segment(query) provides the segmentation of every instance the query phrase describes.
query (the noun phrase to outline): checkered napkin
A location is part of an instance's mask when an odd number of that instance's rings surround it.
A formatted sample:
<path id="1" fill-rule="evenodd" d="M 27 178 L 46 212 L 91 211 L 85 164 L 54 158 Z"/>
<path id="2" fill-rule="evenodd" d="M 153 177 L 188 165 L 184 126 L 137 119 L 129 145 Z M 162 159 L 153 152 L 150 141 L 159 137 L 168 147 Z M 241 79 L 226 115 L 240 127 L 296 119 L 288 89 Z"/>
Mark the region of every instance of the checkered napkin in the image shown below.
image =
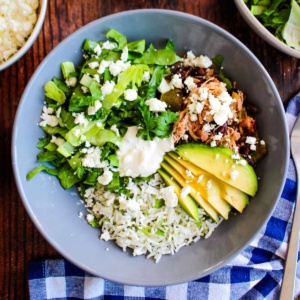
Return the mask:
<path id="1" fill-rule="evenodd" d="M 31 300 L 52 299 L 103 299 L 118 300 L 159 299 L 182 300 L 188 299 L 192 300 L 239 299 L 278 299 L 283 272 L 283 268 L 289 235 L 291 228 L 292 214 L 297 191 L 295 169 L 292 159 L 290 159 L 288 174 L 282 195 L 271 218 L 253 242 L 239 255 L 226 266 L 201 279 L 177 285 L 153 288 L 149 287 L 138 287 L 119 284 L 90 275 L 63 259 L 54 260 L 32 261 L 29 266 L 29 291 Z M 286 115 L 290 131 L 300 111 L 300 92 L 287 104 Z M 300 292 L 300 265 L 298 263 L 295 292 L 297 296 Z"/>

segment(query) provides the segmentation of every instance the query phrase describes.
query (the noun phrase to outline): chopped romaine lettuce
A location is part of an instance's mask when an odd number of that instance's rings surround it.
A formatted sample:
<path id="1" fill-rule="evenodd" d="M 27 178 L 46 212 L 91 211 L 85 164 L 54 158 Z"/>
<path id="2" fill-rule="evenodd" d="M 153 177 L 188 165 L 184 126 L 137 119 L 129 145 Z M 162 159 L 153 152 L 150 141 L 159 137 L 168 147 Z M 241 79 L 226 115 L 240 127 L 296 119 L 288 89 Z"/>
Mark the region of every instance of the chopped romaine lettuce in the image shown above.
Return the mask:
<path id="1" fill-rule="evenodd" d="M 149 52 L 145 52 L 140 58 L 136 58 L 133 62 L 139 64 L 158 65 L 165 66 L 173 64 L 177 62 L 178 61 L 178 57 L 174 51 L 167 48 L 165 49 L 161 49 L 154 51 Z"/>
<path id="2" fill-rule="evenodd" d="M 66 97 L 63 91 L 59 88 L 58 87 L 53 81 L 48 81 L 44 87 L 45 91 L 46 98 L 47 97 L 53 100 L 54 100 L 60 105 L 61 105 L 65 102 L 66 98 Z"/>
<path id="3" fill-rule="evenodd" d="M 118 49 L 121 50 L 125 47 L 127 46 L 127 41 L 126 37 L 119 32 L 113 29 L 110 29 L 106 35 L 107 38 L 111 38 L 115 40 L 118 45 Z"/>
<path id="4" fill-rule="evenodd" d="M 67 79 L 75 75 L 76 71 L 75 72 L 75 67 L 73 63 L 74 62 L 64 62 L 61 64 L 61 68 L 63 75 L 64 79 Z"/>

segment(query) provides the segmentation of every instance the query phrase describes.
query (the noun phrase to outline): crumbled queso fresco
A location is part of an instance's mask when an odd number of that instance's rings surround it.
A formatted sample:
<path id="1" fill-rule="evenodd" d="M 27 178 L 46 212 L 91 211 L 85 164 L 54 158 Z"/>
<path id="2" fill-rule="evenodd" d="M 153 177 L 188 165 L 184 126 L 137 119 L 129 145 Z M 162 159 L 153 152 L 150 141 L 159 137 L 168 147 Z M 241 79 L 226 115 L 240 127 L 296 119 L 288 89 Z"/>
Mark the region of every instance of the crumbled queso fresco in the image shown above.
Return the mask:
<path id="1" fill-rule="evenodd" d="M 0 63 L 4 62 L 17 52 L 20 47 L 22 47 L 31 33 L 37 20 L 37 9 L 39 5 L 39 0 L 0 0 Z"/>

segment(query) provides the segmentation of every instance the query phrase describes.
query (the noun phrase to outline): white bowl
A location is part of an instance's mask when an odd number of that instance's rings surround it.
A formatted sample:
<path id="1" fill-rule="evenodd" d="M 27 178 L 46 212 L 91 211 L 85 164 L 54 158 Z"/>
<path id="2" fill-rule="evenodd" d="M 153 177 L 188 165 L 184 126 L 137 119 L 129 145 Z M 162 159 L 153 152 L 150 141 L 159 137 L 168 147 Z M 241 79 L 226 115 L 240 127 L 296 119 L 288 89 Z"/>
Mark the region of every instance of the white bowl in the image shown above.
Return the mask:
<path id="1" fill-rule="evenodd" d="M 272 46 L 279 50 L 280 51 L 288 55 L 296 58 L 300 58 L 300 51 L 294 49 L 289 46 L 277 38 L 265 27 L 260 22 L 251 12 L 248 7 L 245 3 L 244 0 L 234 0 L 237 7 L 240 13 L 244 19 L 255 32 L 263 39 Z"/>
<path id="2" fill-rule="evenodd" d="M 38 16 L 37 21 L 31 34 L 28 38 L 23 46 L 12 56 L 6 61 L 2 63 L 0 63 L 0 71 L 4 70 L 5 69 L 13 64 L 23 56 L 30 48 L 33 44 L 39 34 L 44 22 L 46 11 L 48 0 L 41 0 L 38 2 L 40 2 L 38 10 Z"/>

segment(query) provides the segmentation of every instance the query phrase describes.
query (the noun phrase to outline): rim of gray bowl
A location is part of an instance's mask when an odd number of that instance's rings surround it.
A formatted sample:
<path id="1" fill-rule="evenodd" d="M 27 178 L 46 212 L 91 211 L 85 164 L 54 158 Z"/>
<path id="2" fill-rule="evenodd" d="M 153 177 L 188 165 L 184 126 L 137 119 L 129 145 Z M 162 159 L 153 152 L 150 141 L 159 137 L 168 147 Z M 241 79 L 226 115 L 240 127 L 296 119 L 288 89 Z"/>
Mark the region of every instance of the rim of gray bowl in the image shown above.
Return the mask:
<path id="1" fill-rule="evenodd" d="M 0 71 L 1 71 L 7 68 L 13 64 L 21 58 L 31 47 L 38 36 L 40 32 L 43 25 L 46 13 L 47 8 L 48 0 L 42 0 L 38 2 L 40 3 L 38 10 L 38 18 L 33 30 L 31 34 L 22 47 L 12 56 L 6 61 L 4 63 L 0 64 Z"/>
<path id="2" fill-rule="evenodd" d="M 252 29 L 263 39 L 272 46 L 282 52 L 288 55 L 298 59 L 300 58 L 300 51 L 294 49 L 289 46 L 275 37 L 267 28 L 262 25 L 259 21 L 250 11 L 244 0 L 234 0 L 237 7 L 240 13 L 245 20 Z"/>

